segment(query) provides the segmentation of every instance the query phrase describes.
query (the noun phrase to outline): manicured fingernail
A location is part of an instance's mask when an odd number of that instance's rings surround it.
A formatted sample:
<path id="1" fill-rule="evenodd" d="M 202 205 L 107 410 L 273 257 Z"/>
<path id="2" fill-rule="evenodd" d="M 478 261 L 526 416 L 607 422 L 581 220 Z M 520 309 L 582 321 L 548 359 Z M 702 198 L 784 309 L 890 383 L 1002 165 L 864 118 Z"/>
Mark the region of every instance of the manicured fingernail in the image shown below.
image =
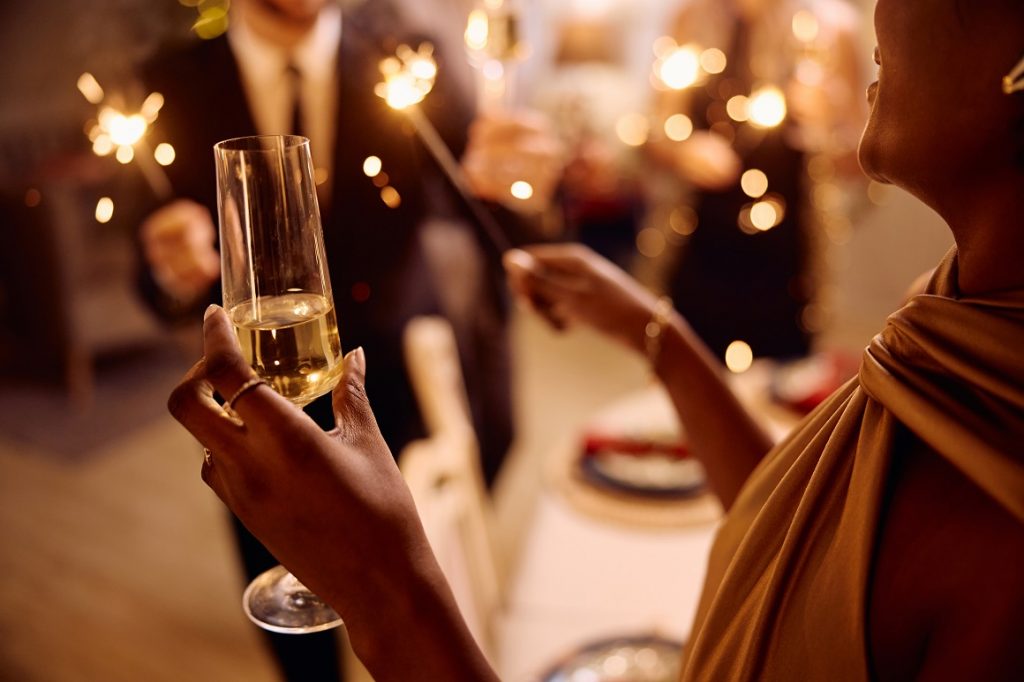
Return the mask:
<path id="1" fill-rule="evenodd" d="M 210 317 L 219 306 L 215 304 L 210 304 L 206 309 L 204 313 L 204 320 Z"/>

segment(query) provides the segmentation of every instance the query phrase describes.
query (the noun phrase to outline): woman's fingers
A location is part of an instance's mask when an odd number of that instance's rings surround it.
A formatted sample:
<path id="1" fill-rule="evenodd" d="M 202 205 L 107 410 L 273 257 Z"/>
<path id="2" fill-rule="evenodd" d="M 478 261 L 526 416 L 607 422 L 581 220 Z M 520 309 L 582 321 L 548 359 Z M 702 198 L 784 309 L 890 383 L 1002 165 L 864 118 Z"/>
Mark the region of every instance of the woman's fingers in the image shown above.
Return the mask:
<path id="1" fill-rule="evenodd" d="M 210 306 L 207 310 L 203 326 L 206 375 L 217 392 L 230 403 L 229 407 L 248 424 L 258 425 L 274 412 L 276 403 L 282 400 L 269 386 L 252 384 L 258 377 L 241 353 L 238 339 L 225 311 L 218 306 Z"/>
<path id="2" fill-rule="evenodd" d="M 577 267 L 573 256 L 558 252 L 557 258 L 550 258 L 543 253 L 538 254 L 540 248 L 532 247 L 529 251 L 517 249 L 508 250 L 502 259 L 514 290 L 532 300 L 537 296 L 551 303 L 572 301 L 576 297 L 586 293 L 590 288 L 582 270 Z"/>
<path id="3" fill-rule="evenodd" d="M 244 434 L 239 422 L 225 413 L 213 397 L 214 389 L 207 379 L 205 360 L 201 360 L 192 367 L 172 393 L 168 401 L 168 410 L 209 452 L 229 454 L 236 450 Z M 209 467 L 209 462 L 205 462 L 203 478 L 209 482 L 206 471 Z M 230 465 L 231 459 L 228 455 L 225 459 L 225 465 Z"/>
<path id="4" fill-rule="evenodd" d="M 332 402 L 337 428 L 337 432 L 343 441 L 357 445 L 369 438 L 375 440 L 380 437 L 379 430 L 365 391 L 366 362 L 364 350 L 360 346 L 344 356 L 344 374 L 342 380 L 332 393 Z"/>

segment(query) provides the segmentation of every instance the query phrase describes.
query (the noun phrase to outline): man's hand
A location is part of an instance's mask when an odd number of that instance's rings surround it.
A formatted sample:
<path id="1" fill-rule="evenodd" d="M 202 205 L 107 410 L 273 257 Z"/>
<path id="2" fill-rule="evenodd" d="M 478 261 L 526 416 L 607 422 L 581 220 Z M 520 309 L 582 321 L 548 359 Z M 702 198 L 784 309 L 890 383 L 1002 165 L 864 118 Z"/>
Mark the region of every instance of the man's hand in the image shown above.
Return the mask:
<path id="1" fill-rule="evenodd" d="M 478 197 L 500 203 L 514 211 L 541 211 L 547 207 L 561 178 L 565 160 L 564 146 L 555 134 L 547 118 L 536 112 L 518 111 L 486 114 L 477 119 L 470 128 L 467 148 L 462 163 L 472 189 Z M 529 184 L 529 191 L 524 193 L 526 186 L 515 183 Z"/>
<path id="2" fill-rule="evenodd" d="M 220 260 L 215 248 L 216 230 L 209 212 L 206 208 L 190 200 L 179 199 L 153 212 L 143 223 L 140 234 L 144 254 L 156 282 L 165 292 L 182 301 L 197 301 L 220 276 Z"/>

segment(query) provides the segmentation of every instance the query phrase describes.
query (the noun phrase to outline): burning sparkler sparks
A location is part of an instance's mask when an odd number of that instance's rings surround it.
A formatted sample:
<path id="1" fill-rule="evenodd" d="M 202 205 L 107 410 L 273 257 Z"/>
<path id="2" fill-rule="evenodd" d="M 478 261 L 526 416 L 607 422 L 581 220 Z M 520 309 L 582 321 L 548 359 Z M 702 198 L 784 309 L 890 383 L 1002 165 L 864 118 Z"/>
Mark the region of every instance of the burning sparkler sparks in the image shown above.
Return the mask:
<path id="1" fill-rule="evenodd" d="M 164 97 L 158 92 L 149 93 L 137 112 L 126 113 L 114 102 L 106 103 L 116 98 L 109 98 L 93 75 L 87 72 L 78 77 L 77 87 L 87 101 L 99 107 L 96 122 L 88 132 L 93 152 L 99 156 L 106 156 L 112 153 L 120 164 L 128 164 L 135 160 L 153 192 L 161 199 L 168 199 L 172 192 L 170 181 L 161 167 L 173 163 L 175 152 L 169 143 L 161 143 L 151 155 L 145 137 L 151 125 L 155 122 L 164 103 Z"/>
<path id="2" fill-rule="evenodd" d="M 462 168 L 431 122 L 423 113 L 418 106 L 432 90 L 437 76 L 437 66 L 433 56 L 433 46 L 425 42 L 415 50 L 406 45 L 399 46 L 394 57 L 389 57 L 381 61 L 379 67 L 384 80 L 376 85 L 375 94 L 386 102 L 391 108 L 404 114 L 421 140 L 452 184 L 461 195 L 498 251 L 503 252 L 512 246 L 491 215 L 480 204 L 474 195 Z M 364 161 L 364 172 L 369 176 L 380 172 L 379 159 L 371 157 Z M 382 195 L 383 200 L 390 206 L 389 200 Z"/>

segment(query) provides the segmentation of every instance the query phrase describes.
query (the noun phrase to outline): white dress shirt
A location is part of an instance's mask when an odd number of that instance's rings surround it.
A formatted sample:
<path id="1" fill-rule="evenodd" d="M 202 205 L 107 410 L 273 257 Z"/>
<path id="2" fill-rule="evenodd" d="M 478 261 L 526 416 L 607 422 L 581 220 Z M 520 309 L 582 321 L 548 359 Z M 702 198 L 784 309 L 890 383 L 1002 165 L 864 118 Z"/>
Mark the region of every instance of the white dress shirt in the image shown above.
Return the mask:
<path id="1" fill-rule="evenodd" d="M 243 87 L 257 130 L 261 134 L 291 134 L 294 100 L 292 75 L 287 71 L 290 64 L 301 73 L 300 102 L 303 132 L 310 140 L 312 160 L 320 181 L 332 172 L 334 142 L 337 131 L 337 76 L 336 69 L 342 24 L 340 7 L 332 4 L 322 9 L 311 31 L 291 50 L 272 44 L 254 33 L 243 20 L 231 21 L 227 35 L 228 41 L 239 67 Z"/>

